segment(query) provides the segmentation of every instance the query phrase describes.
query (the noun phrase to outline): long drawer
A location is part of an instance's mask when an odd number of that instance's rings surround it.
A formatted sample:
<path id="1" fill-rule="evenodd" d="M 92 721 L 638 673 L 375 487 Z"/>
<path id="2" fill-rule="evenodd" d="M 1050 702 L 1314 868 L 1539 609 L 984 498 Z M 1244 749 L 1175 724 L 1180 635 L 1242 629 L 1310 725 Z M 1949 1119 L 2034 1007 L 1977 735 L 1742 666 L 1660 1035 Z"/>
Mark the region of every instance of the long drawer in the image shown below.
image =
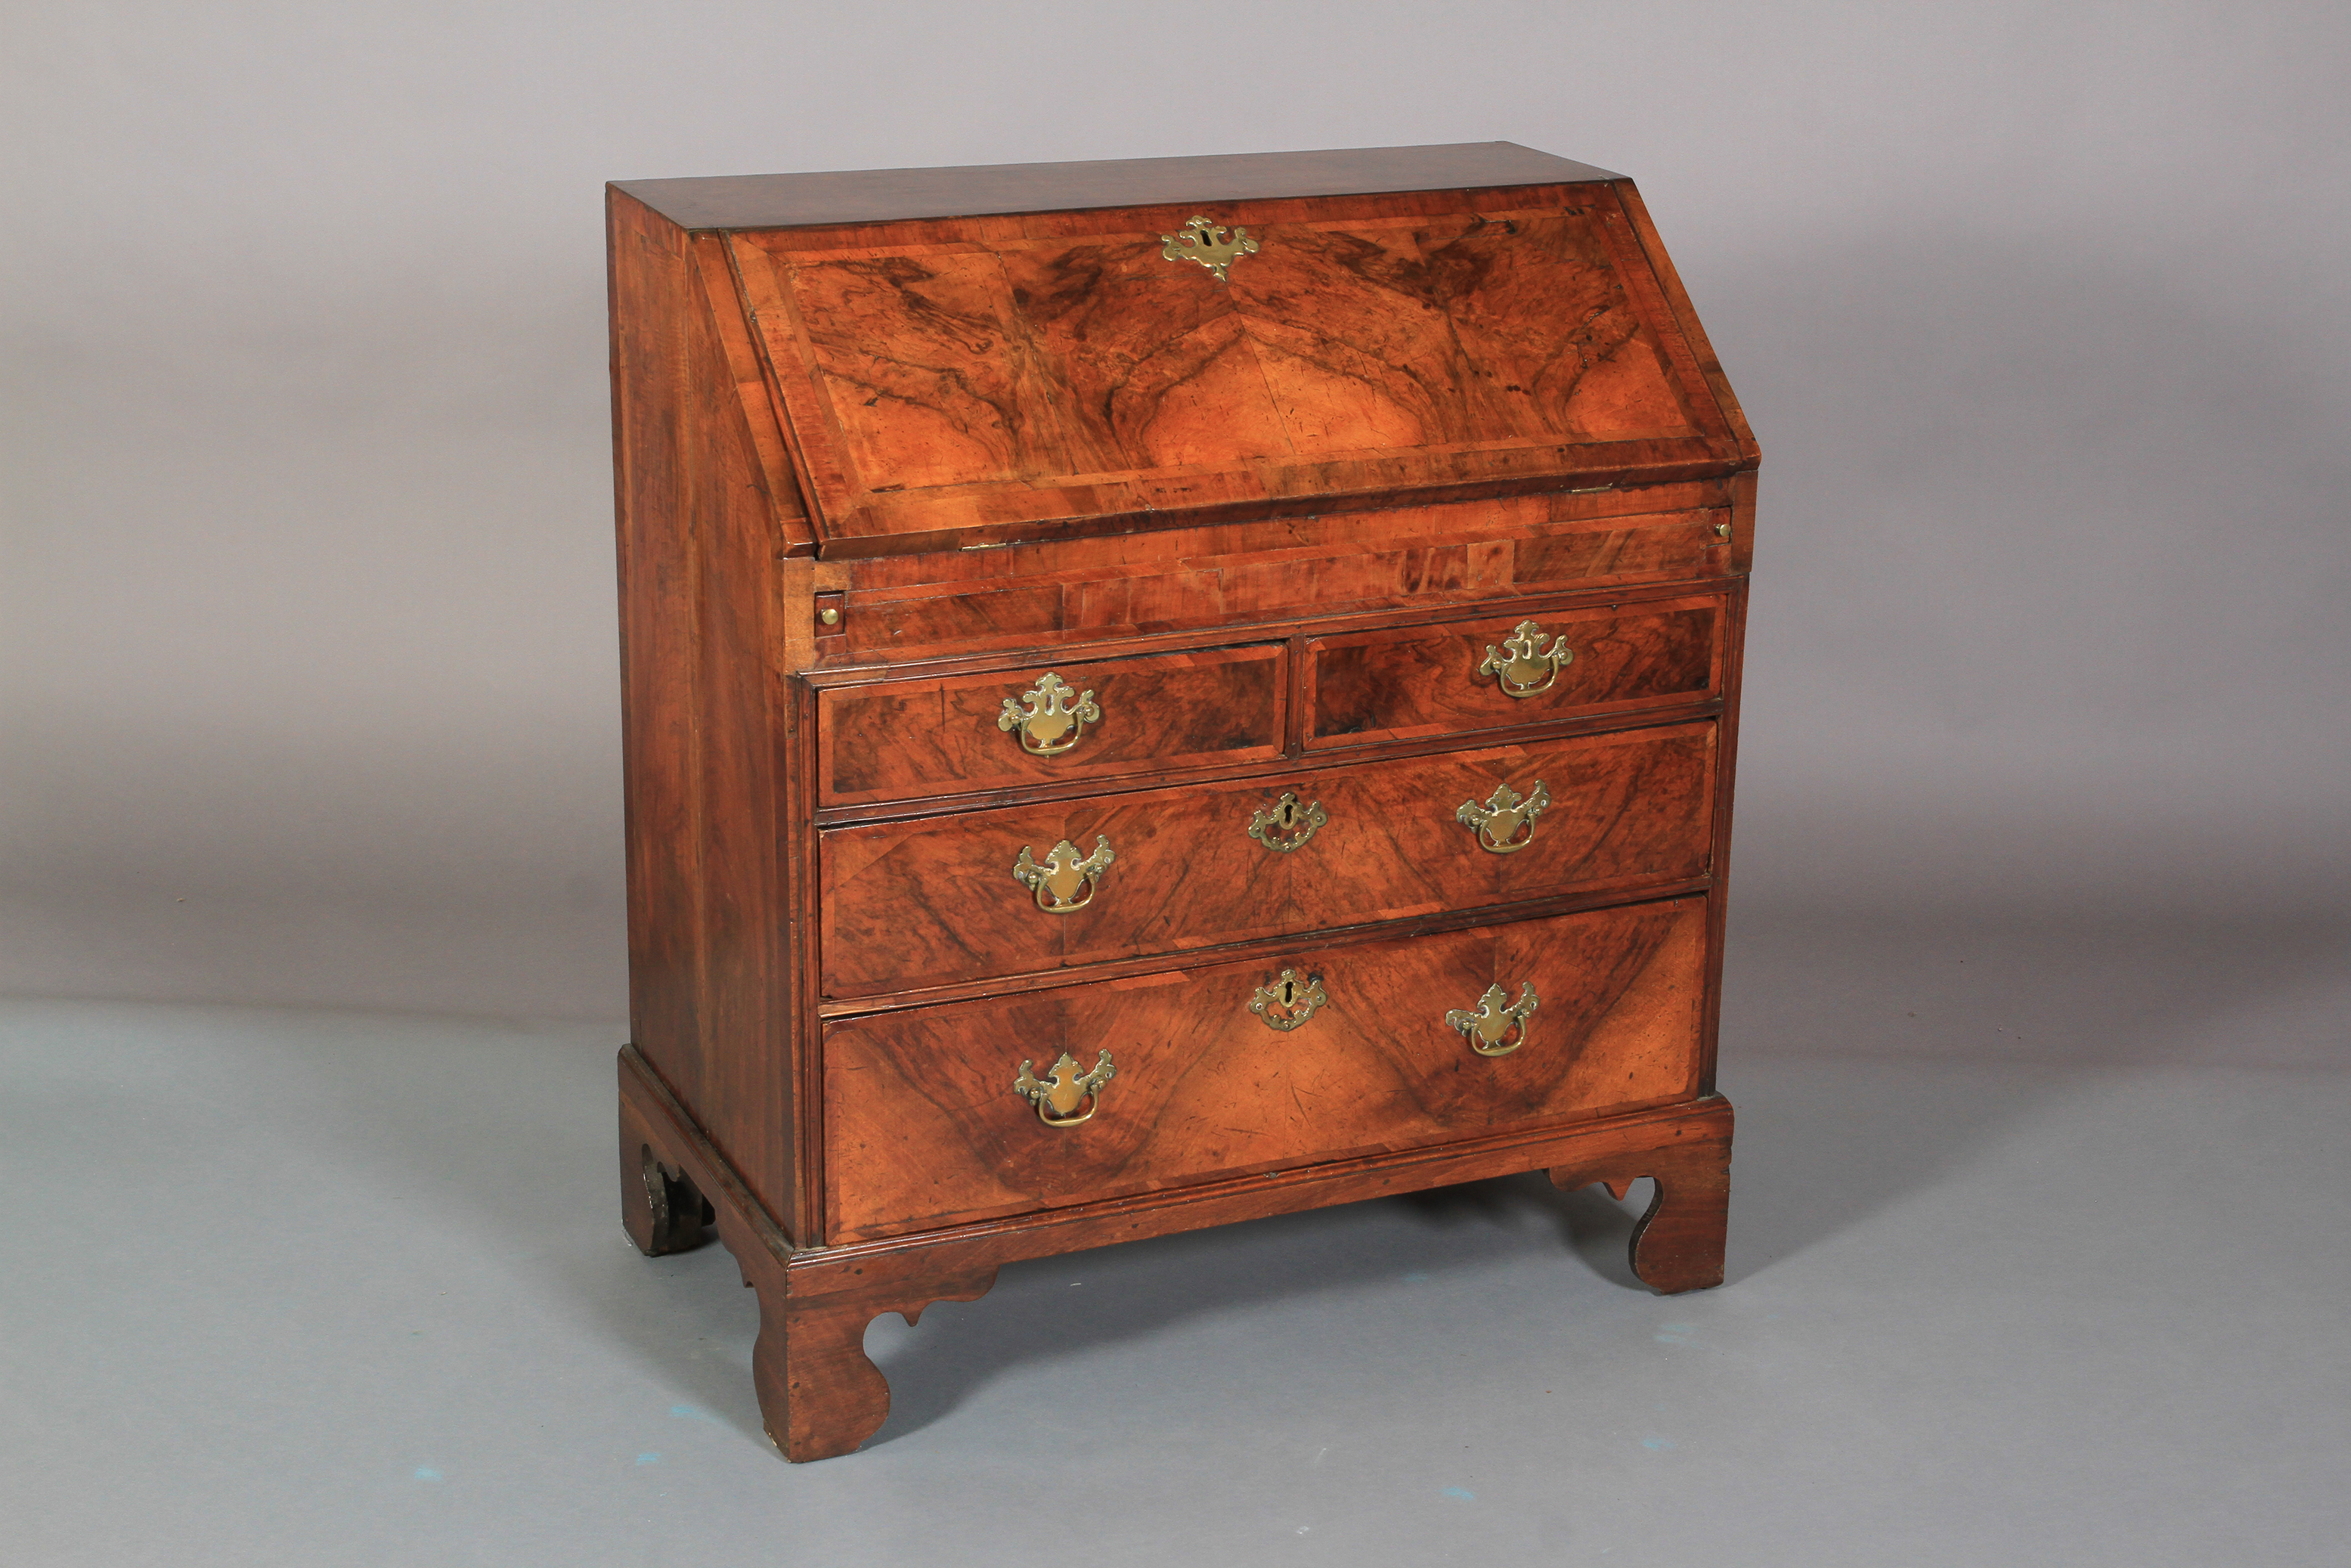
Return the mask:
<path id="1" fill-rule="evenodd" d="M 1709 862 L 1717 727 L 1708 721 L 1279 775 L 828 831 L 821 844 L 823 986 L 830 998 L 853 998 L 1582 892 L 1636 891 L 1705 875 Z"/>
<path id="2" fill-rule="evenodd" d="M 1593 1117 L 1683 1100 L 1697 1092 L 1706 947 L 1706 899 L 1690 897 L 1111 982 L 1061 984 L 1001 998 L 854 1018 L 829 1027 L 823 1047 L 828 1235 L 837 1242 L 869 1239 L 1374 1153 L 1419 1148 L 1542 1122 Z"/>

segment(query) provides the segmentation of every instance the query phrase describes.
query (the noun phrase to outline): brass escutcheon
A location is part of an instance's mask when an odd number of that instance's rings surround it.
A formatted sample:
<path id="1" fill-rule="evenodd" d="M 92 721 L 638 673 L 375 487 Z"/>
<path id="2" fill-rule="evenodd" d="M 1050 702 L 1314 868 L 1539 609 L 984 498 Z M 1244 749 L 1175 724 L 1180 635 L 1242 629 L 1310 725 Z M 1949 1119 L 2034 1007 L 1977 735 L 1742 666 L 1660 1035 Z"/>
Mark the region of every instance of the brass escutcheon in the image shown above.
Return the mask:
<path id="1" fill-rule="evenodd" d="M 1328 999 L 1319 977 L 1310 977 L 1301 980 L 1296 968 L 1285 968 L 1272 983 L 1256 988 L 1247 1009 L 1273 1029 L 1285 1031 L 1293 1030 L 1309 1020 Z"/>
<path id="2" fill-rule="evenodd" d="M 1475 1009 L 1451 1009 L 1445 1014 L 1446 1025 L 1463 1033 L 1474 1052 L 1489 1057 L 1509 1054 L 1526 1043 L 1529 1032 L 1529 1020 L 1540 1003 L 1531 983 L 1523 984 L 1519 1002 L 1505 1007 L 1508 993 L 1499 983 L 1489 987 Z M 1500 1042 L 1515 1030 L 1515 1036 L 1507 1045 Z"/>
<path id="3" fill-rule="evenodd" d="M 1475 830 L 1480 846 L 1495 853 L 1515 853 L 1531 843 L 1534 821 L 1551 802 L 1544 781 L 1536 780 L 1531 794 L 1523 799 L 1505 782 L 1499 783 L 1485 803 L 1466 802 L 1457 810 L 1457 820 Z"/>
<path id="4" fill-rule="evenodd" d="M 1286 853 L 1305 844 L 1329 819 L 1318 801 L 1301 804 L 1293 793 L 1284 791 L 1273 805 L 1261 808 L 1252 815 L 1247 835 L 1270 849 Z"/>
<path id="5" fill-rule="evenodd" d="M 1084 857 L 1069 840 L 1059 841 L 1049 852 L 1041 867 L 1036 862 L 1028 845 L 1022 847 L 1012 871 L 1017 880 L 1033 892 L 1039 908 L 1050 914 L 1066 915 L 1086 907 L 1091 903 L 1102 874 L 1115 858 L 1107 836 L 1098 835 L 1094 851 Z"/>
<path id="6" fill-rule="evenodd" d="M 1556 683 L 1559 670 L 1571 663 L 1574 655 L 1561 638 L 1546 639 L 1539 624 L 1531 620 L 1520 622 L 1499 649 L 1489 644 L 1477 673 L 1495 674 L 1501 690 L 1514 698 L 1528 698 L 1548 690 Z"/>
<path id="7" fill-rule="evenodd" d="M 1034 756 L 1050 756 L 1067 752 L 1080 741 L 1083 725 L 1099 721 L 1102 716 L 1091 689 L 1071 696 L 1071 688 L 1054 673 L 1047 672 L 1034 687 L 1018 698 L 1005 697 L 998 721 L 1000 731 L 1017 732 L 1022 748 Z"/>
<path id="8" fill-rule="evenodd" d="M 1076 1061 L 1064 1051 L 1048 1071 L 1048 1082 L 1040 1082 L 1032 1074 L 1033 1060 L 1021 1061 L 1013 1092 L 1032 1102 L 1040 1119 L 1050 1126 L 1070 1127 L 1090 1120 L 1099 1107 L 1101 1088 L 1115 1076 L 1115 1070 L 1107 1051 L 1102 1051 L 1094 1068 L 1080 1076 Z M 1086 1104 L 1083 1113 L 1077 1112 L 1080 1103 Z"/>
<path id="9" fill-rule="evenodd" d="M 1195 260 L 1211 272 L 1219 282 L 1228 282 L 1227 269 L 1242 256 L 1258 252 L 1260 244 L 1240 226 L 1225 227 L 1201 215 L 1187 219 L 1176 234 L 1162 234 L 1164 257 L 1174 261 Z"/>

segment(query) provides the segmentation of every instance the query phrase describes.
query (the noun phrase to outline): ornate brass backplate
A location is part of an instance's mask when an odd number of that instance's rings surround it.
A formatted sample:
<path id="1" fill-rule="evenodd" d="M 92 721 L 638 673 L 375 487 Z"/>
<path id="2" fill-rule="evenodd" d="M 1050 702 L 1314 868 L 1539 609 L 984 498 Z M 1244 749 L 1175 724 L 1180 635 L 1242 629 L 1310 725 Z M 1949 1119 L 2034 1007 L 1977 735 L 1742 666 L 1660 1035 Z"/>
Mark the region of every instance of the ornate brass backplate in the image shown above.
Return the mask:
<path id="1" fill-rule="evenodd" d="M 1091 903 L 1102 874 L 1115 858 L 1107 836 L 1098 835 L 1093 852 L 1083 856 L 1069 840 L 1059 841 L 1048 852 L 1042 867 L 1036 862 L 1028 845 L 1021 848 L 1013 871 L 1016 879 L 1033 892 L 1039 907 L 1049 914 L 1066 915 L 1086 907 Z"/>
<path id="2" fill-rule="evenodd" d="M 1499 784 L 1485 803 L 1466 802 L 1457 810 L 1457 820 L 1475 830 L 1480 846 L 1495 853 L 1515 853 L 1531 843 L 1534 821 L 1551 802 L 1544 781 L 1538 779 L 1529 796 L 1522 798 L 1505 782 Z"/>
<path id="3" fill-rule="evenodd" d="M 1047 672 L 1035 687 L 1017 698 L 1006 697 L 998 720 L 999 730 L 1017 732 L 1023 749 L 1035 756 L 1050 756 L 1067 752 L 1078 743 L 1084 725 L 1099 721 L 1102 716 L 1091 689 L 1076 695 L 1055 673 Z"/>
<path id="4" fill-rule="evenodd" d="M 1528 698 L 1548 690 L 1556 683 L 1559 670 L 1573 661 L 1573 654 L 1562 638 L 1546 639 L 1538 622 L 1531 620 L 1520 622 L 1499 649 L 1489 644 L 1477 673 L 1495 674 L 1501 690 L 1514 698 Z"/>
<path id="5" fill-rule="evenodd" d="M 1187 219 L 1176 234 L 1163 234 L 1163 256 L 1173 261 L 1195 260 L 1212 273 L 1220 283 L 1228 281 L 1228 268 L 1242 256 L 1258 252 L 1260 244 L 1241 226 L 1225 227 L 1201 215 Z"/>
<path id="6" fill-rule="evenodd" d="M 1094 1068 L 1080 1075 L 1076 1061 L 1064 1051 L 1049 1071 L 1047 1082 L 1039 1081 L 1032 1072 L 1033 1060 L 1021 1061 L 1013 1092 L 1031 1102 L 1040 1120 L 1052 1126 L 1072 1126 L 1091 1119 L 1099 1106 L 1100 1089 L 1116 1074 L 1107 1051 L 1102 1051 Z"/>
<path id="7" fill-rule="evenodd" d="M 1297 970 L 1286 967 L 1272 983 L 1256 988 L 1248 1008 L 1270 1027 L 1283 1031 L 1293 1030 L 1309 1020 L 1328 999 L 1319 977 L 1301 978 Z"/>
<path id="8" fill-rule="evenodd" d="M 1301 803 L 1293 793 L 1284 791 L 1274 804 L 1257 810 L 1249 821 L 1248 836 L 1270 849 L 1286 852 L 1305 844 L 1329 819 L 1319 802 Z"/>
<path id="9" fill-rule="evenodd" d="M 1447 1026 L 1463 1033 L 1475 1052 L 1488 1057 L 1509 1054 L 1526 1043 L 1529 1032 L 1529 1020 L 1540 1003 L 1532 983 L 1523 983 L 1519 1001 L 1505 1007 L 1508 993 L 1499 982 L 1489 987 L 1474 1009 L 1452 1009 L 1444 1014 Z"/>

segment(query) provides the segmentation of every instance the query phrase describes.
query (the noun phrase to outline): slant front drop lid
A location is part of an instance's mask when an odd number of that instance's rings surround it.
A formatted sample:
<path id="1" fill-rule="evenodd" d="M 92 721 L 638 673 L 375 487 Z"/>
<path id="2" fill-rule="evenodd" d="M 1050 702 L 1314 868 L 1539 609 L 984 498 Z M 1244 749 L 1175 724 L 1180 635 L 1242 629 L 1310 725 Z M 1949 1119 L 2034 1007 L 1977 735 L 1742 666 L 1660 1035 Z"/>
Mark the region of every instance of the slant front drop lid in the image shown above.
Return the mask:
<path id="1" fill-rule="evenodd" d="M 870 227 L 730 235 L 728 243 L 807 473 L 817 527 L 826 539 L 871 549 L 912 538 L 1107 530 L 1155 514 L 1302 508 L 1401 497 L 1536 491 L 1593 474 L 1672 477 L 1730 470 L 1740 453 L 1677 331 L 1619 201 L 1604 187 L 1511 193 L 1509 202 L 1390 195 L 1251 205 L 1249 243 L 1220 281 L 1165 252 L 1189 219 L 1177 208 L 928 224 L 919 243 Z"/>
<path id="2" fill-rule="evenodd" d="M 889 1390 L 861 1349 L 872 1316 L 984 1293 L 1003 1261 L 1529 1169 L 1568 1186 L 1656 1177 L 1656 1198 L 1632 1242 L 1635 1273 L 1664 1291 L 1720 1281 L 1731 1113 L 1712 1089 L 1731 779 L 1758 451 L 1636 192 L 1623 177 L 1506 143 L 1329 152 L 624 183 L 608 193 L 628 803 L 632 1038 L 620 1063 L 623 1221 L 647 1252 L 724 1240 L 760 1295 L 755 1375 L 769 1432 L 794 1460 L 850 1451 L 883 1423 Z"/>

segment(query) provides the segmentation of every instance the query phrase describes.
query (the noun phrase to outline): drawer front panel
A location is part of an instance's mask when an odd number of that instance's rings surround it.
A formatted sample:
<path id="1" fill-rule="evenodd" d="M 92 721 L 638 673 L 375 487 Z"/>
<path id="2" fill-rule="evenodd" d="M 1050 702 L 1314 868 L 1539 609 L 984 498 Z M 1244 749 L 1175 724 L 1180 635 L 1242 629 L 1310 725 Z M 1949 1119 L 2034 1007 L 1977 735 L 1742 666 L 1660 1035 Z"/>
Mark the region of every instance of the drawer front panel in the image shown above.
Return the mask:
<path id="1" fill-rule="evenodd" d="M 870 802 L 1273 758 L 1281 749 L 1287 649 L 1279 643 L 831 689 L 819 695 L 820 798 L 827 804 Z M 1008 701 L 1017 723 L 1006 728 Z"/>
<path id="2" fill-rule="evenodd" d="M 833 1024 L 824 1043 L 828 1235 L 834 1242 L 868 1239 L 1357 1155 L 1424 1147 L 1541 1122 L 1574 1120 L 1677 1102 L 1696 1093 L 1706 956 L 1706 900 L 1692 897 L 1260 961 L 880 1015 Z M 1022 1076 L 1047 1091 L 1095 1069 L 1107 1051 L 1113 1073 L 1092 1098 L 1071 1103 L 1079 1124 L 1050 1125 L 1016 1085 Z M 1249 1005 L 1287 969 L 1323 998 L 1290 1029 L 1272 1028 Z M 1493 995 L 1522 1008 L 1531 988 L 1533 1010 L 1510 1019 Z"/>
<path id="3" fill-rule="evenodd" d="M 1579 892 L 1630 890 L 1704 876 L 1709 864 L 1716 727 L 1709 721 L 1292 774 L 826 831 L 821 840 L 823 973 L 827 996 L 857 997 Z M 1015 878 L 1022 851 L 1042 871 L 1061 844 L 1063 862 L 1091 860 L 1106 840 L 1111 858 L 1088 879 L 1071 874 L 1040 891 Z M 1040 904 L 1082 905 L 1052 914 Z M 1280 822 L 1286 792 L 1291 823 Z"/>
<path id="4" fill-rule="evenodd" d="M 1719 695 L 1724 603 L 1719 596 L 1626 607 L 1398 629 L 1319 639 L 1310 644 L 1309 747 L 1317 748 L 1543 723 L 1554 719 L 1708 699 Z"/>
<path id="5" fill-rule="evenodd" d="M 824 831 L 820 853 L 823 993 L 833 998 L 881 995 L 908 988 L 1036 972 L 1122 956 L 1272 935 L 1285 929 L 1285 885 L 1279 858 L 1246 837 L 1247 799 L 1230 782 Z M 1091 880 L 1040 892 L 1015 876 L 1021 853 L 1044 870 L 1060 844 L 1082 862 L 1098 854 L 1105 840 L 1112 858 Z M 1083 904 L 1071 913 L 1049 913 L 1046 902 Z"/>
<path id="6" fill-rule="evenodd" d="M 1584 892 L 1636 888 L 1705 876 L 1710 866 L 1717 726 L 1706 722 L 1501 747 L 1301 776 L 1296 793 L 1323 809 L 1328 821 L 1307 843 L 1285 854 L 1291 931 L 1301 932 Z"/>

